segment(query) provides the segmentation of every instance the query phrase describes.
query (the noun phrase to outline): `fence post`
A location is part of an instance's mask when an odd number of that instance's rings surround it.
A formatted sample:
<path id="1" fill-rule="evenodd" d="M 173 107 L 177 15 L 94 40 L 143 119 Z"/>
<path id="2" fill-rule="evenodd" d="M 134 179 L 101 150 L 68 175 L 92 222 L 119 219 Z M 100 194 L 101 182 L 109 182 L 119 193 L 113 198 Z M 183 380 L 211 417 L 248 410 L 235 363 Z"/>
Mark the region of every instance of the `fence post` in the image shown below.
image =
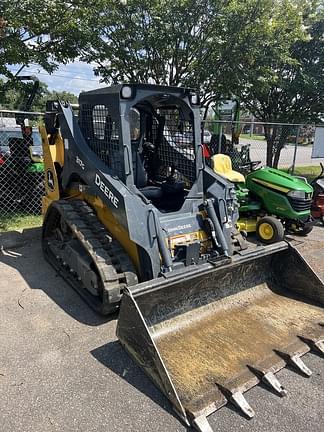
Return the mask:
<path id="1" fill-rule="evenodd" d="M 297 129 L 295 145 L 293 159 L 293 161 L 292 165 L 291 174 L 294 175 L 296 160 L 297 152 L 298 140 L 299 142 L 300 128 L 302 126 L 298 126 Z"/>
<path id="2" fill-rule="evenodd" d="M 223 126 L 224 125 L 220 124 L 219 134 L 218 147 L 218 154 L 221 153 L 221 148 L 222 136 Z"/>

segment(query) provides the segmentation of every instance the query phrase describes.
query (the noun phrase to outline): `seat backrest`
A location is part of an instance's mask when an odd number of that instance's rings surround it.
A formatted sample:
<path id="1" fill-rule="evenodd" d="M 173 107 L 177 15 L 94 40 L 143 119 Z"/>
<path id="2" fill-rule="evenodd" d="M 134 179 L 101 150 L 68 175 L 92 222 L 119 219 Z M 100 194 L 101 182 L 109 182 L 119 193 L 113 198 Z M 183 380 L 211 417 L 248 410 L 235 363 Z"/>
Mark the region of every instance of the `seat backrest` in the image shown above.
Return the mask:
<path id="1" fill-rule="evenodd" d="M 134 143 L 132 143 L 132 158 L 133 164 L 134 182 L 137 188 L 142 188 L 146 186 L 148 181 L 147 174 L 147 173 L 144 166 L 144 162 L 142 159 L 141 155 L 139 154 L 138 147 L 139 146 Z"/>
<path id="2" fill-rule="evenodd" d="M 220 174 L 225 174 L 231 171 L 232 171 L 232 164 L 231 159 L 228 155 L 222 154 L 217 154 L 212 157 L 214 171 Z"/>

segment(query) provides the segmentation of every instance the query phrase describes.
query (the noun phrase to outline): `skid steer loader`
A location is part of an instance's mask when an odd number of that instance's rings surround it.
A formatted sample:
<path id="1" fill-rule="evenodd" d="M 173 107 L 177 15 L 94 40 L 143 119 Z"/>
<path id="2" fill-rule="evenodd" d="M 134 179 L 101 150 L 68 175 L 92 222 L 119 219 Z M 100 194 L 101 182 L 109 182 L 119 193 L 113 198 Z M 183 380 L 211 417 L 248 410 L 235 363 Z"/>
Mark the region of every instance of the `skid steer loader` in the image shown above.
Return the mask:
<path id="1" fill-rule="evenodd" d="M 78 115 L 67 103 L 49 102 L 42 132 L 46 173 L 46 195 L 43 200 L 43 248 L 46 258 L 95 310 L 106 315 L 120 308 L 117 330 L 119 340 L 129 353 L 167 397 L 182 420 L 203 432 L 211 431 L 207 416 L 229 402 L 234 404 L 250 418 L 255 414 L 242 393 L 262 381 L 281 396 L 287 393 L 274 374 L 288 363 L 308 377 L 311 373 L 300 357 L 311 349 L 324 352 L 324 310 L 324 291 L 323 282 L 295 248 L 284 242 L 265 246 L 247 245 L 237 232 L 238 207 L 234 185 L 211 170 L 204 162 L 200 133 L 199 96 L 191 89 L 139 84 L 114 86 L 80 94 Z"/>

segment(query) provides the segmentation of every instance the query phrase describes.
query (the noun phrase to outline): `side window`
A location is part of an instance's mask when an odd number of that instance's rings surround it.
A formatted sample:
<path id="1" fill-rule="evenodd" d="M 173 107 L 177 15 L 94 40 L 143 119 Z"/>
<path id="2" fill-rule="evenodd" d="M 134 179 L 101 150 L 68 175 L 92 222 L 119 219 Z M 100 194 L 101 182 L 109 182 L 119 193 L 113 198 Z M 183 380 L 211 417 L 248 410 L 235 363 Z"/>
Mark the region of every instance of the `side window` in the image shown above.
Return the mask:
<path id="1" fill-rule="evenodd" d="M 118 126 L 117 122 L 112 120 L 109 110 L 106 106 L 102 105 L 97 105 L 93 107 L 92 112 L 93 131 L 94 137 L 100 140 L 108 142 L 112 141 L 116 141 L 119 139 L 119 135 Z"/>
<path id="2" fill-rule="evenodd" d="M 158 152 L 160 163 L 160 174 L 165 175 L 169 175 L 169 171 L 173 172 L 173 176 L 177 179 L 185 182 L 189 187 L 195 179 L 196 174 L 195 165 L 195 147 L 193 131 L 193 122 L 191 118 L 183 113 L 180 107 L 160 107 L 158 110 L 159 117 L 164 119 L 163 140 L 159 143 Z M 157 132 L 155 138 L 158 139 Z"/>
<path id="3" fill-rule="evenodd" d="M 103 105 L 97 105 L 93 107 L 92 113 L 93 131 L 94 137 L 98 139 L 103 140 L 105 139 L 105 130 L 107 127 L 106 123 L 109 118 L 108 108 Z M 109 126 L 111 130 L 111 125 Z"/>
<path id="4" fill-rule="evenodd" d="M 95 105 L 89 104 L 82 104 L 79 117 L 79 122 L 82 133 L 89 147 L 101 160 L 105 164 L 110 168 L 115 175 L 121 178 L 123 177 L 122 165 L 123 159 L 122 148 L 119 143 L 119 134 L 120 124 L 118 114 L 113 112 L 113 109 L 108 100 L 109 106 L 105 105 L 104 103 Z"/>
<path id="5" fill-rule="evenodd" d="M 140 136 L 140 113 L 136 108 L 132 108 L 130 111 L 129 116 L 130 130 L 131 140 L 138 140 Z"/>

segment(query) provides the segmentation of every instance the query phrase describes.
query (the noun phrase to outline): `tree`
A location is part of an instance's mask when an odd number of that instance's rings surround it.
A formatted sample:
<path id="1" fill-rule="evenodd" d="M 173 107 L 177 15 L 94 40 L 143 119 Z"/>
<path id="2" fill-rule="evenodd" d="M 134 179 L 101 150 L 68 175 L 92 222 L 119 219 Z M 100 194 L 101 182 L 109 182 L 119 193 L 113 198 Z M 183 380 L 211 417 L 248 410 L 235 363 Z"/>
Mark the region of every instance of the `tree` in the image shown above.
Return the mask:
<path id="1" fill-rule="evenodd" d="M 96 73 L 108 83 L 127 82 L 147 82 L 175 86 L 181 85 L 199 88 L 203 97 L 202 101 L 205 106 L 212 101 L 232 93 L 236 88 L 239 66 L 243 68 L 250 61 L 246 50 L 264 35 L 263 27 L 268 20 L 274 0 L 247 0 L 243 2 L 236 0 L 184 0 L 172 2 L 168 0 L 130 0 L 122 3 L 116 3 L 112 10 L 108 0 L 96 22 L 96 40 L 87 54 L 82 57 L 86 60 L 97 63 Z"/>
<path id="2" fill-rule="evenodd" d="M 266 123 L 265 130 L 265 135 L 267 142 L 267 165 L 277 167 L 279 162 L 281 151 L 286 142 L 287 136 L 296 133 L 296 126 L 282 127 L 270 124 L 274 122 L 291 123 L 318 122 L 324 112 L 324 14 L 318 3 L 304 1 L 299 4 L 284 1 L 277 3 L 277 8 L 273 12 L 273 20 L 270 27 L 266 31 L 270 32 L 271 38 L 265 38 L 278 42 L 255 51 L 249 68 L 242 71 L 241 82 L 241 99 L 249 110 L 257 119 Z M 282 3 L 282 7 L 278 7 Z"/>
<path id="3" fill-rule="evenodd" d="M 173 0 L 95 0 L 90 3 L 85 0 L 3 0 L 0 5 L 0 72 L 12 79 L 8 65 L 19 63 L 25 66 L 35 61 L 51 73 L 59 62 L 66 62 L 77 57 L 85 61 L 97 63 L 95 71 L 106 83 L 135 82 L 154 82 L 158 84 L 193 87 L 201 91 L 203 105 L 207 111 L 211 102 L 236 95 L 256 118 L 267 123 L 278 122 L 316 121 L 323 111 L 324 62 L 323 43 L 323 10 L 320 6 L 323 0 Z M 277 166 L 286 137 L 280 130 L 269 125 L 265 129 L 267 144 L 267 164 Z"/>
<path id="4" fill-rule="evenodd" d="M 173 2 L 165 0 L 129 0 L 111 7 L 110 2 L 106 0 L 103 4 L 102 13 L 97 16 L 95 23 L 95 38 L 90 50 L 82 58 L 97 63 L 96 73 L 108 83 L 127 82 L 153 82 L 166 85 L 181 85 L 201 89 L 203 105 L 207 108 L 211 102 L 237 95 L 257 119 L 266 122 L 283 121 L 288 122 L 307 121 L 319 115 L 323 101 L 323 75 L 322 29 L 319 18 L 321 14 L 318 0 L 247 0 L 243 2 L 236 0 L 184 0 Z M 284 135 L 278 128 L 269 127 L 265 129 L 267 141 L 267 162 L 270 166 L 278 164 L 281 149 L 290 130 L 286 129 Z"/>
<path id="5" fill-rule="evenodd" d="M 90 3 L 85 0 L 57 0 L 53 1 L 45 0 L 1 0 L 0 5 L 0 74 L 12 79 L 13 75 L 8 66 L 18 64 L 26 67 L 31 63 L 36 63 L 42 66 L 47 72 L 53 72 L 59 63 L 66 63 L 76 58 L 89 48 L 89 44 L 92 39 L 91 27 L 88 23 L 88 19 L 95 13 L 96 9 L 100 10 L 101 0 L 94 0 Z"/>
<path id="6" fill-rule="evenodd" d="M 2 80 L 0 80 L 0 101 L 1 99 L 0 109 L 4 109 L 17 110 L 21 109 L 26 98 L 30 93 L 32 85 L 31 83 L 25 83 L 14 80 L 12 80 L 6 83 Z M 31 110 L 34 111 L 44 112 L 47 100 L 59 100 L 68 101 L 71 103 L 77 103 L 78 99 L 76 95 L 66 91 L 58 92 L 60 91 L 50 91 L 45 83 L 41 82 L 32 106 Z"/>

